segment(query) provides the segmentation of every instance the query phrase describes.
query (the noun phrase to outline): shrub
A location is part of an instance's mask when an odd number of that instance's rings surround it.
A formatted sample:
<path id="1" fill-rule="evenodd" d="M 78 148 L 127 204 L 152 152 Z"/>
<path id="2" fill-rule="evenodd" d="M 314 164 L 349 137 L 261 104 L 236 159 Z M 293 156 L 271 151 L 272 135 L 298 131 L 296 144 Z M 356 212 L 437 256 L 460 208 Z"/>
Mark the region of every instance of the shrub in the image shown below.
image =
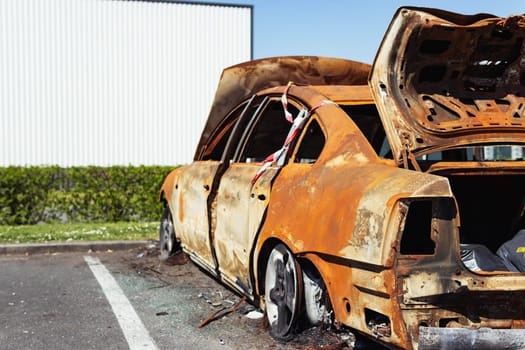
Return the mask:
<path id="1" fill-rule="evenodd" d="M 8 167 L 0 168 L 0 224 L 16 225 L 49 222 L 92 222 L 103 221 L 107 222 L 128 221 L 157 221 L 162 213 L 162 205 L 158 200 L 158 193 L 163 180 L 174 167 L 156 166 L 143 166 L 81 167 L 61 168 L 57 166 L 40 167 L 33 166 L 29 167 Z"/>

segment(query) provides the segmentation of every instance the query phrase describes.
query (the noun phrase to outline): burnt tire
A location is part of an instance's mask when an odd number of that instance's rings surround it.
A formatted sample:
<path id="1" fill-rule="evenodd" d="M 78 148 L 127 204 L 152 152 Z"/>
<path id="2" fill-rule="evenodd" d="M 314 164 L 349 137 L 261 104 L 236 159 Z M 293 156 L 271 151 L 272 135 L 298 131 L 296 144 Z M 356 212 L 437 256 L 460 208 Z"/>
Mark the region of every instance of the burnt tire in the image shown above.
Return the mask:
<path id="1" fill-rule="evenodd" d="M 304 260 L 301 264 L 303 273 L 304 297 L 304 312 L 306 320 L 310 326 L 317 326 L 328 327 L 334 324 L 334 316 L 330 300 L 326 286 L 319 272 L 311 262 Z"/>
<path id="2" fill-rule="evenodd" d="M 176 252 L 180 247 L 180 245 L 177 239 L 174 228 L 173 223 L 171 212 L 168 206 L 166 206 L 163 213 L 160 224 L 159 232 L 160 254 L 160 260 L 166 260 Z"/>
<path id="3" fill-rule="evenodd" d="M 282 340 L 288 340 L 293 337 L 297 327 L 297 323 L 302 305 L 303 285 L 301 268 L 291 251 L 282 244 L 278 244 L 271 252 L 268 258 L 267 262 L 265 278 L 265 296 L 266 314 L 270 327 L 270 334 L 275 338 Z"/>

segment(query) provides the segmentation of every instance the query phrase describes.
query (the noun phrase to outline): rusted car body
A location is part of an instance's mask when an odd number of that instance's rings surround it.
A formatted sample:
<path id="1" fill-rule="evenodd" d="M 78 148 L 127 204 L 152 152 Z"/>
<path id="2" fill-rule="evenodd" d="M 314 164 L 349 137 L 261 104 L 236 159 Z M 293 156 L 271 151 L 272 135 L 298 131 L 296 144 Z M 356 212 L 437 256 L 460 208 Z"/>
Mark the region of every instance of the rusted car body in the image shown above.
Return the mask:
<path id="1" fill-rule="evenodd" d="M 525 273 L 504 268 L 495 252 L 525 226 L 523 211 L 525 195 L 525 53 L 525 16 L 516 16 L 503 19 L 488 15 L 465 16 L 432 9 L 400 8 L 392 20 L 373 66 L 345 60 L 313 57 L 284 57 L 248 62 L 225 70 L 192 164 L 173 170 L 161 188 L 167 208 L 161 226 L 161 248 L 167 257 L 179 243 L 192 260 L 266 311 L 274 337 L 286 339 L 304 324 L 332 323 L 337 327 L 348 327 L 389 347 L 410 349 L 525 348 Z M 473 263 L 463 253 L 479 253 L 478 247 L 487 254 Z M 491 268 L 483 263 L 496 261 Z"/>

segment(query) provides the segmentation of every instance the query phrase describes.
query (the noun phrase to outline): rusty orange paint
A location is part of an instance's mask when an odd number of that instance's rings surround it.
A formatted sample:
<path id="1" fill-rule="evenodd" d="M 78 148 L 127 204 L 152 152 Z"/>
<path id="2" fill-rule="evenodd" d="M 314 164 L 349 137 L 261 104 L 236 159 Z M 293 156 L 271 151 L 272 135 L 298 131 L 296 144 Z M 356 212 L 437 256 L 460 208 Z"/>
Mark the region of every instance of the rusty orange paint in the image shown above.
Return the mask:
<path id="1" fill-rule="evenodd" d="M 179 171 L 176 169 L 172 171 L 171 171 L 164 180 L 159 193 L 159 201 L 166 200 L 172 197 L 172 191 L 174 186 L 174 182 L 176 174 Z"/>

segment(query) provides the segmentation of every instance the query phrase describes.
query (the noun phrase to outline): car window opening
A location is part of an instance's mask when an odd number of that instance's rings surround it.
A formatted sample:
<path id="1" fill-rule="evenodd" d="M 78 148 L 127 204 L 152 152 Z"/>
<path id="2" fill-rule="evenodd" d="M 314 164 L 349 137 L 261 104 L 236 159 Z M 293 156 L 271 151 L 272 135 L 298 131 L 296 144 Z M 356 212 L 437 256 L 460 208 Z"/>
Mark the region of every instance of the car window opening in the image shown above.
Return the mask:
<path id="1" fill-rule="evenodd" d="M 240 161 L 249 163 L 252 162 L 262 162 L 270 155 L 280 149 L 283 145 L 291 125 L 286 119 L 283 114 L 283 109 L 280 101 L 272 101 L 258 118 L 247 141 L 242 155 Z M 293 116 L 297 115 L 299 111 L 294 105 L 288 105 L 288 109 Z"/>
<path id="2" fill-rule="evenodd" d="M 387 139 L 383 125 L 376 107 L 374 104 L 367 104 L 363 105 L 339 105 L 347 114 L 357 126 L 369 142 L 375 151 L 380 157 L 392 159 L 392 153 Z"/>
<path id="3" fill-rule="evenodd" d="M 214 143 L 210 144 L 210 151 L 203 156 L 203 160 L 214 160 L 219 161 L 223 155 L 227 142 L 231 135 L 233 128 L 234 121 L 232 123 L 223 128 L 213 141 Z"/>
<path id="4" fill-rule="evenodd" d="M 435 252 L 435 242 L 431 239 L 432 215 L 432 201 L 426 200 L 410 201 L 402 234 L 400 245 L 400 252 L 404 255 L 433 255 Z"/>
<path id="5" fill-rule="evenodd" d="M 321 153 L 324 147 L 325 143 L 325 136 L 317 120 L 313 119 L 309 124 L 306 129 L 300 145 L 297 152 L 296 156 L 294 160 L 295 163 L 302 163 L 311 164 L 315 162 Z"/>
<path id="6" fill-rule="evenodd" d="M 265 158 L 263 164 L 251 181 L 253 186 L 259 177 L 265 172 L 267 168 L 273 164 L 277 165 L 279 167 L 285 165 L 288 160 L 289 155 L 291 155 L 298 136 L 309 119 L 311 114 L 319 108 L 327 104 L 334 104 L 334 102 L 327 100 L 323 100 L 308 110 L 304 108 L 300 110 L 294 118 L 288 107 L 287 94 L 288 88 L 282 96 L 281 100 L 286 120 L 291 123 L 291 125 L 281 148 L 276 151 Z M 314 154 L 315 158 L 313 160 L 317 159 L 318 154 Z M 323 141 L 322 145 L 324 145 L 324 134 L 323 137 Z M 288 87 L 290 87 L 292 83 L 289 83 Z"/>
<path id="7" fill-rule="evenodd" d="M 208 145 L 202 157 L 202 160 L 211 160 L 220 161 L 226 148 L 229 139 L 234 129 L 235 125 L 242 113 L 248 106 L 249 101 L 245 101 L 232 111 L 225 120 L 215 131 L 211 141 Z M 259 106 L 256 103 L 255 107 Z"/>

